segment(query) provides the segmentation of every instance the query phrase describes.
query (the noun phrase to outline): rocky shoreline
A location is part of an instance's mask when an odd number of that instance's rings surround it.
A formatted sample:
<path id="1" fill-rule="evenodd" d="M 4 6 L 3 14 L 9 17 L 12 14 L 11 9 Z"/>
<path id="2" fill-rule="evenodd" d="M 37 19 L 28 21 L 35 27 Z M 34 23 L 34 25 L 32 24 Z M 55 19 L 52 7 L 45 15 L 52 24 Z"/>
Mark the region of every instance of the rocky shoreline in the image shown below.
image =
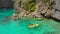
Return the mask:
<path id="1" fill-rule="evenodd" d="M 57 11 L 56 13 L 54 8 L 51 8 L 47 5 L 46 5 L 40 1 L 38 1 L 40 2 L 36 4 L 36 8 L 35 11 L 31 12 L 30 13 L 28 9 L 28 11 L 21 7 L 20 8 L 18 3 L 19 3 L 18 1 L 17 5 L 13 5 L 16 7 L 14 7 L 16 11 L 13 15 L 14 19 L 19 19 L 21 17 L 26 17 L 24 16 L 29 17 L 33 17 L 42 18 L 46 17 L 47 18 L 52 17 L 58 20 L 60 20 L 59 16 L 60 18 L 60 14 L 57 13 L 60 13 L 60 12 Z"/>

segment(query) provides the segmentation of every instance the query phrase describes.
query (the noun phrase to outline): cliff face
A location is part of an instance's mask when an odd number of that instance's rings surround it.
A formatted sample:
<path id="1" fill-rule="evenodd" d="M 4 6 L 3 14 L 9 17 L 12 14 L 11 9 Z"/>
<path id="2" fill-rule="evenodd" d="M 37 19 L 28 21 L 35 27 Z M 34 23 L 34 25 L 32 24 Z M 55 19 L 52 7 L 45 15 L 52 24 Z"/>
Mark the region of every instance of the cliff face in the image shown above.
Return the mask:
<path id="1" fill-rule="evenodd" d="M 58 20 L 60 20 L 60 0 L 55 0 L 55 2 L 56 4 L 54 8 L 55 8 L 55 14 L 51 15 L 52 17 Z"/>
<path id="2" fill-rule="evenodd" d="M 16 11 L 17 12 L 13 15 L 15 16 L 15 14 L 18 13 L 17 15 L 19 15 L 17 17 L 27 16 L 32 17 L 38 17 L 36 18 L 45 17 L 51 17 L 51 14 L 52 16 L 55 12 L 53 6 L 53 0 L 51 1 L 45 0 L 49 2 L 43 2 L 44 0 L 43 1 L 39 0 L 37 0 L 33 1 L 35 0 L 28 1 L 30 0 L 26 1 L 28 0 L 25 1 L 21 0 L 21 5 L 20 3 L 19 5 L 20 1 L 18 0 L 16 0 L 15 4 L 14 2 L 14 7 Z M 25 9 L 26 7 L 27 9 L 28 10 Z M 30 11 L 33 10 L 35 11 Z M 20 5 L 22 6 L 19 6 Z M 35 7 L 34 8 L 34 6 L 35 6 Z"/>
<path id="3" fill-rule="evenodd" d="M 0 8 L 2 8 L 13 7 L 13 4 L 12 0 L 0 0 Z"/>
<path id="4" fill-rule="evenodd" d="M 55 8 L 60 10 L 60 0 L 55 0 L 56 6 L 55 4 Z"/>

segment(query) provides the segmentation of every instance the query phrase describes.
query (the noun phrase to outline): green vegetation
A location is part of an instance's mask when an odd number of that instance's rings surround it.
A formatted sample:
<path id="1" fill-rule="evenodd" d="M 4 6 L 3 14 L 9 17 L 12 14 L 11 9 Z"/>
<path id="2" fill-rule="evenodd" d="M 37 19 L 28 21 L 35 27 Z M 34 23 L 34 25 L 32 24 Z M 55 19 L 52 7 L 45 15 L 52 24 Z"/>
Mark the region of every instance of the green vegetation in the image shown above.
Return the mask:
<path id="1" fill-rule="evenodd" d="M 35 11 L 36 7 L 36 1 L 30 0 L 26 0 L 26 2 L 24 2 L 23 8 L 26 10 L 31 11 L 29 12 Z M 49 6 L 49 8 L 52 8 L 54 3 L 53 4 L 54 0 L 42 0 L 43 3 Z"/>
<path id="2" fill-rule="evenodd" d="M 33 2 L 31 2 L 28 7 L 29 12 L 30 11 L 34 11 L 36 8 L 35 7 L 35 3 Z"/>
<path id="3" fill-rule="evenodd" d="M 35 5 L 37 4 L 33 1 L 29 1 L 25 3 L 24 4 L 24 9 L 27 10 L 31 12 L 35 10 L 36 9 Z"/>

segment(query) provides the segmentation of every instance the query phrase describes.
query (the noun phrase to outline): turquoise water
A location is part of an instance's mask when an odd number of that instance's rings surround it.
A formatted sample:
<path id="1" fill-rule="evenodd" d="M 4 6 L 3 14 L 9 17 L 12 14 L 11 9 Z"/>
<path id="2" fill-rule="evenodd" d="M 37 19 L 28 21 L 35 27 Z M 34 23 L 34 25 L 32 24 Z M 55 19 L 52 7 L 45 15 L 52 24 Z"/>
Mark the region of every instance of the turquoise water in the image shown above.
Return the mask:
<path id="1" fill-rule="evenodd" d="M 13 9 L 8 9 L 6 10 L 0 9 L 0 34 L 56 34 L 60 34 L 59 31 L 60 33 L 60 29 L 59 26 L 60 28 L 60 23 L 53 20 L 52 19 L 48 20 L 42 20 L 40 21 L 27 18 L 23 17 L 25 18 L 22 18 L 19 20 L 6 19 L 5 18 L 9 16 L 13 16 L 11 15 L 15 12 L 14 11 Z M 31 24 L 35 24 L 35 23 L 39 24 L 39 27 L 33 28 L 32 29 L 28 28 L 28 25 Z"/>

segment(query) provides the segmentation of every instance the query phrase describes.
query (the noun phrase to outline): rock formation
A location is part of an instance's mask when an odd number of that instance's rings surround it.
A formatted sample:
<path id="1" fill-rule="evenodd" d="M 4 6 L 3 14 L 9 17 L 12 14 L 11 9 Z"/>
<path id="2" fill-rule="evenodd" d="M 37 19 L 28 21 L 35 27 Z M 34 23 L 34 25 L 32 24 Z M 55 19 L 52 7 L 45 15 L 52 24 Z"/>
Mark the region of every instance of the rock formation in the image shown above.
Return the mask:
<path id="1" fill-rule="evenodd" d="M 14 7 L 16 12 L 14 13 L 14 18 L 17 18 L 17 19 L 21 17 L 28 16 L 28 17 L 37 17 L 37 18 L 41 18 L 41 17 L 54 17 L 54 18 L 59 19 L 59 17 L 55 15 L 58 15 L 59 12 L 55 12 L 55 9 L 53 8 L 54 5 L 53 4 L 54 1 L 52 0 L 49 2 L 44 3 L 43 1 L 40 0 L 35 0 L 33 1 L 31 0 L 33 2 L 36 2 L 36 4 L 35 7 L 33 9 L 36 7 L 36 9 L 34 11 L 30 11 L 32 9 L 28 5 L 27 6 L 24 6 L 26 2 L 30 1 L 30 0 L 24 0 L 24 1 L 23 0 L 16 0 L 16 2 L 14 3 Z M 30 8 L 30 10 L 29 10 L 28 9 L 26 10 L 25 8 L 29 7 Z M 30 6 L 35 3 L 30 4 Z M 24 7 L 26 7 L 24 8 Z M 28 3 L 27 4 L 28 4 Z M 56 16 L 56 17 L 55 17 Z"/>
<path id="2" fill-rule="evenodd" d="M 53 17 L 55 19 L 60 20 L 60 0 L 55 0 L 55 4 L 56 2 L 54 9 L 55 7 L 55 13 L 52 15 L 50 16 Z"/>
<path id="3" fill-rule="evenodd" d="M 60 20 L 60 12 L 58 11 L 56 11 L 55 14 L 51 15 L 52 17 L 58 20 Z"/>
<path id="4" fill-rule="evenodd" d="M 13 5 L 13 1 L 11 0 L 0 0 L 0 8 L 10 8 L 11 7 L 12 9 Z"/>

